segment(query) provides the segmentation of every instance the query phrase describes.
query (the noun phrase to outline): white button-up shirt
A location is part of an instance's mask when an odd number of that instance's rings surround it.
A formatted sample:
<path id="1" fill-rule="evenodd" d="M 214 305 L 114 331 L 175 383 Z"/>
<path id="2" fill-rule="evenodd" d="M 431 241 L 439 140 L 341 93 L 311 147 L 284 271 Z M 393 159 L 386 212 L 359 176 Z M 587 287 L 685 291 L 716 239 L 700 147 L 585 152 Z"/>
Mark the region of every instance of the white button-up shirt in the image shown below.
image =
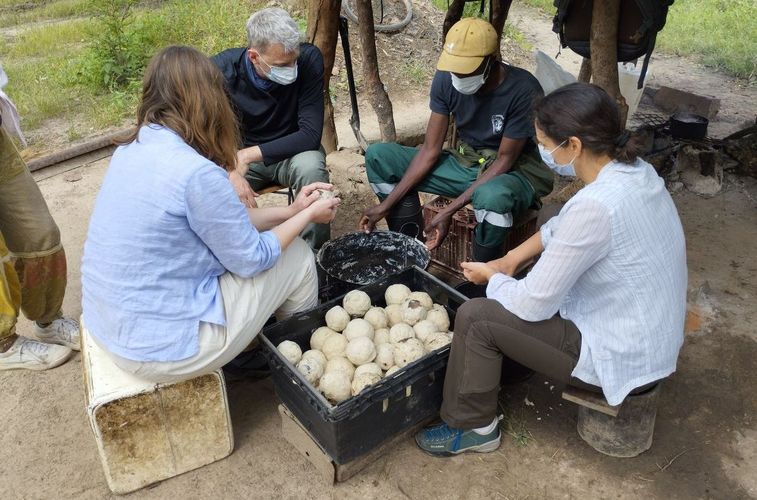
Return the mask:
<path id="1" fill-rule="evenodd" d="M 675 371 L 677 357 L 682 343 L 686 307 L 687 273 L 684 234 L 675 206 L 662 180 L 648 163 L 638 159 L 634 165 L 612 162 L 603 167 L 595 181 L 586 186 L 567 202 L 560 212 L 540 228 L 544 251 L 531 272 L 522 281 L 499 273 L 492 277 L 487 288 L 487 297 L 496 300 L 524 321 L 539 321 L 549 319 L 559 311 L 561 317 L 573 321 L 581 332 L 582 338 L 580 357 L 572 375 L 587 383 L 601 386 L 609 404 L 617 405 L 635 388 L 665 377 Z"/>

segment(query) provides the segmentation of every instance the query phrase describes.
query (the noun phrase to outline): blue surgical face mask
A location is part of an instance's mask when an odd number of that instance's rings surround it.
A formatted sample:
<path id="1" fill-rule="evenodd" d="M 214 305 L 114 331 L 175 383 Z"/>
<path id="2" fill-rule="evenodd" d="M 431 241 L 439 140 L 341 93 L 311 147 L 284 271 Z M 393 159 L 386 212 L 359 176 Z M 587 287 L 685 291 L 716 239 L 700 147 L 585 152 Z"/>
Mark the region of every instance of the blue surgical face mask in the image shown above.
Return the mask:
<path id="1" fill-rule="evenodd" d="M 269 64 L 259 55 L 259 60 L 263 62 L 269 69 L 266 73 L 266 78 L 281 85 L 288 85 L 296 81 L 298 74 L 298 67 L 296 61 L 293 66 L 273 66 Z"/>
<path id="2" fill-rule="evenodd" d="M 566 140 L 550 151 L 547 151 L 541 143 L 538 144 L 538 149 L 543 162 L 551 169 L 560 175 L 565 176 L 576 176 L 576 175 L 573 163 L 576 157 L 574 157 L 568 164 L 557 164 L 552 156 L 553 152 L 564 145 L 568 141 Z"/>

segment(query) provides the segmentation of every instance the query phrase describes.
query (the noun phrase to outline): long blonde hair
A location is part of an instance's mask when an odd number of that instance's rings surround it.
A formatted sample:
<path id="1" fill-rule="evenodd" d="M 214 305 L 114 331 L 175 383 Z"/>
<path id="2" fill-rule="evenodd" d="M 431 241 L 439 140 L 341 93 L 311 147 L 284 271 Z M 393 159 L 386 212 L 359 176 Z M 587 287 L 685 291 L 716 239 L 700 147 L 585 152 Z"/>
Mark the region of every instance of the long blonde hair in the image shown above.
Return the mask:
<path id="1" fill-rule="evenodd" d="M 220 71 L 211 60 L 194 48 L 183 46 L 169 46 L 156 54 L 147 66 L 143 80 L 141 101 L 137 111 L 137 130 L 116 143 L 125 144 L 136 141 L 140 127 L 151 123 L 162 125 L 172 130 L 201 155 L 228 170 L 232 170 L 236 165 L 236 153 L 239 142 L 239 133 L 236 119 L 224 89 L 224 78 Z"/>

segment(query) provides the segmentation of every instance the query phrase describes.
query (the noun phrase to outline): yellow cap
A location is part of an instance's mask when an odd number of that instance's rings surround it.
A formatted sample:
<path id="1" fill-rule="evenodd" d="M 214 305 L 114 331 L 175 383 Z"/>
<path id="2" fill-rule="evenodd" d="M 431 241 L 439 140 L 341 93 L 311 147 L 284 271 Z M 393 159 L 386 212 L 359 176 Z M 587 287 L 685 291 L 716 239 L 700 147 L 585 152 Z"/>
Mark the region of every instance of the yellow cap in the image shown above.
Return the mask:
<path id="1" fill-rule="evenodd" d="M 454 24 L 447 33 L 443 49 L 437 65 L 438 70 L 462 74 L 469 74 L 476 70 L 481 64 L 485 57 L 496 52 L 497 48 L 497 37 L 496 32 L 490 23 L 478 18 L 465 18 Z"/>

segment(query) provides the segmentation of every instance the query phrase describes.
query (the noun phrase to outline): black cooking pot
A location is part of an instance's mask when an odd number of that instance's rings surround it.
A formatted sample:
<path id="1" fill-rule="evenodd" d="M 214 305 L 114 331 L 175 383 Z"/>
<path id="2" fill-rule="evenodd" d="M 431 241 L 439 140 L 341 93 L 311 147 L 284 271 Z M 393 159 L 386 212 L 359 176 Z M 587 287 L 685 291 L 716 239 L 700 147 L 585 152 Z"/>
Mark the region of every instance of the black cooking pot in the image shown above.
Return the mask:
<path id="1" fill-rule="evenodd" d="M 422 242 L 400 233 L 389 231 L 374 231 L 370 233 L 358 232 L 348 233 L 325 243 L 317 254 L 317 262 L 328 275 L 344 282 L 361 285 L 370 284 L 388 275 L 395 274 L 409 267 L 416 266 L 425 270 L 430 261 L 430 253 Z"/>
<path id="2" fill-rule="evenodd" d="M 680 112 L 673 115 L 670 119 L 670 132 L 673 137 L 678 139 L 699 140 L 704 139 L 707 134 L 709 120 L 707 118 L 697 114 Z"/>

